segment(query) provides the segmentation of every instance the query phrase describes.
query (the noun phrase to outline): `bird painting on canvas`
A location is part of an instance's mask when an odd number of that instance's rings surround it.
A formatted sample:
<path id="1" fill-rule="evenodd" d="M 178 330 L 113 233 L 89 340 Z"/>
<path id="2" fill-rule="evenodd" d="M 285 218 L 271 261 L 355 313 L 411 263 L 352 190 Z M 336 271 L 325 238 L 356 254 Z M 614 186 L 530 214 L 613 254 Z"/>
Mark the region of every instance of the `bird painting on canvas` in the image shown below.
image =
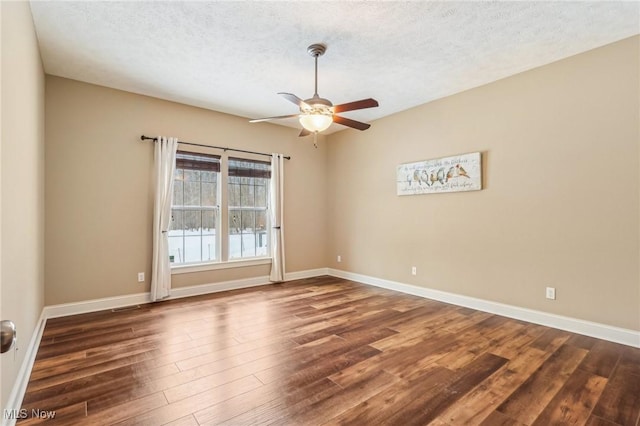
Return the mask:
<path id="1" fill-rule="evenodd" d="M 451 192 L 482 190 L 480 161 L 481 157 L 480 152 L 473 153 L 403 164 L 399 165 L 397 169 L 397 188 L 398 195 L 408 195 Z"/>

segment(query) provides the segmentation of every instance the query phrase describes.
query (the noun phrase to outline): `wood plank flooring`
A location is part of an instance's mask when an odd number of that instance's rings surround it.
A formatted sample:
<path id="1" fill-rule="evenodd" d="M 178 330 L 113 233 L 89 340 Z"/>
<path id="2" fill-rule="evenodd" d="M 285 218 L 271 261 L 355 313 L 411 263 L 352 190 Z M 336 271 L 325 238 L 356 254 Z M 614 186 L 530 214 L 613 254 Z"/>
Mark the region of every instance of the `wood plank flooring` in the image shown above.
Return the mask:
<path id="1" fill-rule="evenodd" d="M 48 320 L 22 407 L 30 415 L 18 424 L 155 425 L 238 425 L 261 424 L 296 425 L 348 424 L 353 425 L 557 425 L 640 425 L 640 350 L 596 339 L 330 277 L 323 277 L 145 305 L 138 309 L 115 312 L 107 311 Z M 55 419 L 32 417 L 32 410 L 56 411 Z"/>

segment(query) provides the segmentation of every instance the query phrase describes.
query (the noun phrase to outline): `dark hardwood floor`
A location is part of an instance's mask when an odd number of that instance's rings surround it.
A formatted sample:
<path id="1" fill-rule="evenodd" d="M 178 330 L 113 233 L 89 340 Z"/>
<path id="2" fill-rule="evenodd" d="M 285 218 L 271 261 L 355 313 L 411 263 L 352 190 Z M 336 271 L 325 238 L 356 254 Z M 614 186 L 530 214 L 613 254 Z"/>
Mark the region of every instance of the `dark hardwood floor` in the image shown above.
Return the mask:
<path id="1" fill-rule="evenodd" d="M 550 425 L 554 424 L 639 425 L 640 408 L 640 350 L 635 348 L 330 277 L 323 277 L 145 305 L 133 310 L 114 312 L 108 311 L 48 320 L 23 403 L 24 410 L 56 410 L 55 419 L 28 418 L 18 424 L 159 425 L 236 425 L 259 424 L 306 425 L 339 424 L 366 425 L 386 424 L 409 425 Z"/>

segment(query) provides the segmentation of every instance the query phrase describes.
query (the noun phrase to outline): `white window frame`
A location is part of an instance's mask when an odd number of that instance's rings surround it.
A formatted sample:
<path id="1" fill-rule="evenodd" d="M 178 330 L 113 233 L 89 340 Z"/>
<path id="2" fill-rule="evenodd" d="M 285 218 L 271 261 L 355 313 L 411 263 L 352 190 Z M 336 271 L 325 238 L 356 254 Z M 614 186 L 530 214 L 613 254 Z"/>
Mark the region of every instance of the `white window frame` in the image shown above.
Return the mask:
<path id="1" fill-rule="evenodd" d="M 216 252 L 219 256 L 218 260 L 210 262 L 171 263 L 171 275 L 177 275 L 187 273 L 256 266 L 271 264 L 272 260 L 270 256 L 271 239 L 270 232 L 270 211 L 269 207 L 270 199 L 269 193 L 270 185 L 267 186 L 267 207 L 257 207 L 251 206 L 233 209 L 265 210 L 266 219 L 267 256 L 260 256 L 229 259 L 230 253 L 229 247 L 230 243 L 229 213 L 228 170 L 229 157 L 226 153 L 220 156 L 220 170 L 218 178 L 217 193 L 218 205 L 209 207 L 193 206 L 176 206 L 172 205 L 172 209 L 198 210 L 211 209 L 217 210 Z M 254 161 L 255 159 L 234 155 L 233 158 L 250 161 Z M 191 152 L 195 155 L 202 154 L 198 152 Z"/>
<path id="2" fill-rule="evenodd" d="M 227 240 L 230 247 L 231 235 L 240 235 L 241 248 L 243 244 L 243 235 L 246 235 L 241 228 L 239 234 L 232 234 L 229 215 L 232 210 L 239 211 L 247 211 L 254 212 L 254 246 L 260 233 L 255 232 L 256 218 L 255 212 L 264 212 L 265 222 L 266 255 L 259 255 L 243 257 L 231 258 L 231 254 L 229 249 L 228 256 L 228 260 L 231 261 L 247 260 L 259 258 L 269 257 L 271 244 L 270 237 L 270 216 L 269 212 L 270 192 L 270 177 L 266 180 L 265 197 L 265 207 L 255 206 L 231 206 L 229 201 L 230 197 L 227 195 L 227 206 L 226 206 L 228 230 Z M 263 160 L 256 160 L 235 156 L 231 157 L 235 160 L 250 162 L 254 162 L 262 164 L 268 164 L 270 173 L 270 163 Z M 226 189 L 229 195 L 229 187 L 231 184 L 227 175 Z M 237 183 L 242 194 L 242 183 Z M 257 187 L 254 182 L 254 202 L 255 200 L 255 192 Z M 258 176 L 247 176 L 251 178 L 262 178 Z M 229 172 L 230 168 L 228 165 L 225 171 Z"/>
<path id="3" fill-rule="evenodd" d="M 216 199 L 218 204 L 214 206 L 206 206 L 174 205 L 172 201 L 171 211 L 177 210 L 183 212 L 183 221 L 185 212 L 194 211 L 201 213 L 201 226 L 202 224 L 202 212 L 207 211 L 215 211 L 217 212 L 215 224 L 215 246 L 216 260 L 211 261 L 189 262 L 171 263 L 172 270 L 175 266 L 176 268 L 215 263 L 219 263 L 222 258 L 221 245 L 221 236 L 222 232 L 221 227 L 222 221 L 220 207 L 222 181 L 222 158 L 218 157 L 218 162 L 220 166 L 220 170 L 216 179 Z M 210 155 L 196 152 L 180 151 L 186 154 L 196 155 L 207 156 Z M 184 170 L 193 170 L 181 168 L 184 176 Z M 201 236 L 200 234 L 202 251 L 202 233 Z M 169 236 L 169 238 L 174 238 L 176 237 Z M 180 168 L 176 167 L 176 171 Z M 203 184 L 201 180 L 199 184 Z M 184 186 L 183 188 L 183 195 L 184 193 Z"/>

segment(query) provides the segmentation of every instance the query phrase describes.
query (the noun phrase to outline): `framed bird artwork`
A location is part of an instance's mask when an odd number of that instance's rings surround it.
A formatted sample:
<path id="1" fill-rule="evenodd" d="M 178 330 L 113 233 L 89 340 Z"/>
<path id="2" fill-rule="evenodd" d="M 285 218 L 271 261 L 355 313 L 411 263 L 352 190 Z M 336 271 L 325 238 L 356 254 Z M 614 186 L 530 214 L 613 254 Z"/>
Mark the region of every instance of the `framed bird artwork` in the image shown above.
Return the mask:
<path id="1" fill-rule="evenodd" d="M 482 190 L 481 163 L 481 152 L 465 154 L 397 165 L 397 195 L 411 195 Z"/>

